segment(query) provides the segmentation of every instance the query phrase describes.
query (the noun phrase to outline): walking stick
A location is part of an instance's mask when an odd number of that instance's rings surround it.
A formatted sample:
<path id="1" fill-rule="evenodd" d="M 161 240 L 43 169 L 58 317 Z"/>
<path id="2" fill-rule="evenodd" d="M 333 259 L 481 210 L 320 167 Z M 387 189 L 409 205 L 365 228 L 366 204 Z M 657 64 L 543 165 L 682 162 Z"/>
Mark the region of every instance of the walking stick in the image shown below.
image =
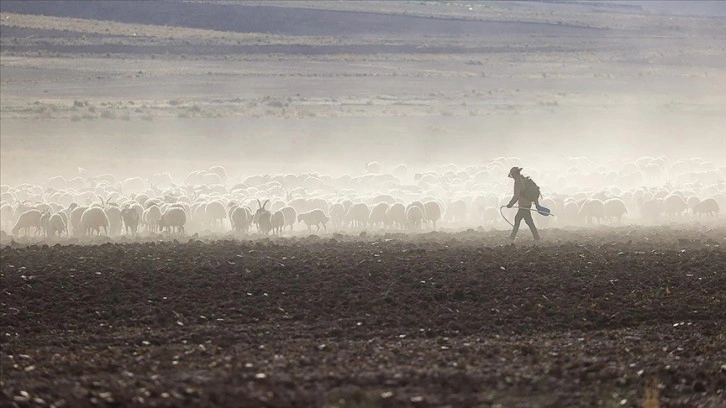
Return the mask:
<path id="1" fill-rule="evenodd" d="M 531 211 L 535 211 L 541 215 L 546 216 L 554 216 L 549 209 L 545 207 L 539 206 L 538 205 L 536 209 L 528 208 L 523 208 L 518 206 L 514 206 L 511 208 L 523 209 Z M 514 227 L 514 225 L 504 216 L 503 209 L 507 207 L 504 205 L 500 207 L 500 214 L 505 221 L 511 226 Z"/>

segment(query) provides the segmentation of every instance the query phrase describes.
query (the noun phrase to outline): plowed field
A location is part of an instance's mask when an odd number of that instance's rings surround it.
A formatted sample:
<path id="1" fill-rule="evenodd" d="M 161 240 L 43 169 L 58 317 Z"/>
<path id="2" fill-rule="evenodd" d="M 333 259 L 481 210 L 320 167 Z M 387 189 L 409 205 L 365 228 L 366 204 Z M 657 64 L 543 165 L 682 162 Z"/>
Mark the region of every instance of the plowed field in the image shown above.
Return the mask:
<path id="1" fill-rule="evenodd" d="M 2 371 L 0 406 L 347 406 L 642 406 L 648 389 L 656 382 L 661 407 L 722 407 L 726 385 L 726 229 L 636 228 L 545 232 L 544 243 L 534 247 L 526 238 L 512 246 L 501 232 L 350 237 L 342 235 L 258 241 L 202 241 L 185 238 L 170 242 L 110 243 L 94 246 L 35 246 L 3 248 L 1 313 Z"/>

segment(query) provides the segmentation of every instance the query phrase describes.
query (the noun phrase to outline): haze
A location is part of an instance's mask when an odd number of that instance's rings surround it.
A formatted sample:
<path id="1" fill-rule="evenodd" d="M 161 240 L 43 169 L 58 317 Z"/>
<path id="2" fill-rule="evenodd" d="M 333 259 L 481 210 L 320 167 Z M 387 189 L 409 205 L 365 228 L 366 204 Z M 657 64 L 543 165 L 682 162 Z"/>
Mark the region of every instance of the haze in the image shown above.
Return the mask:
<path id="1" fill-rule="evenodd" d="M 431 2 L 274 2 L 235 4 L 224 2 L 45 2 L 3 1 L 0 74 L 2 78 L 1 165 L 3 184 L 44 183 L 52 176 L 74 177 L 80 167 L 95 175 L 110 173 L 119 178 L 168 172 L 180 180 L 193 170 L 221 164 L 234 176 L 285 172 L 362 173 L 367 162 L 377 160 L 387 172 L 401 162 L 421 172 L 449 162 L 463 167 L 501 156 L 518 156 L 528 169 L 556 167 L 564 156 L 583 156 L 600 163 L 666 155 L 670 160 L 698 156 L 722 166 L 726 143 L 726 95 L 723 4 L 716 2 L 597 2 L 576 4 L 540 2 L 463 3 Z"/>

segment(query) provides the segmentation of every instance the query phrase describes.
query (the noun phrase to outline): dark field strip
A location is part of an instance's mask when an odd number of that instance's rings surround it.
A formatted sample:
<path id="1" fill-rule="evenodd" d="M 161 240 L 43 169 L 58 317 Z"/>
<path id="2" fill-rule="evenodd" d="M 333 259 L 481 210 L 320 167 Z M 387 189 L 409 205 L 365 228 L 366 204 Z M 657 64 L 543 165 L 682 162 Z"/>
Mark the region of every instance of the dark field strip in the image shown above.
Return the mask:
<path id="1" fill-rule="evenodd" d="M 15 13 L 114 21 L 125 23 L 183 27 L 234 32 L 303 36 L 345 36 L 379 34 L 384 35 L 448 35 L 452 34 L 482 36 L 509 34 L 546 35 L 601 37 L 608 34 L 607 30 L 563 24 L 526 22 L 522 23 L 473 21 L 449 18 L 431 18 L 370 12 L 340 11 L 284 7 L 253 6 L 241 4 L 207 4 L 191 2 L 147 1 L 132 4 L 122 1 L 110 1 L 98 2 L 91 5 L 84 1 L 3 1 L 2 11 Z"/>
<path id="2" fill-rule="evenodd" d="M 645 383 L 655 378 L 661 385 L 661 406 L 716 406 L 726 388 L 726 328 L 726 254 L 713 233 L 708 240 L 681 239 L 684 233 L 668 229 L 644 229 L 633 234 L 636 243 L 610 231 L 580 232 L 580 243 L 552 241 L 539 246 L 499 244 L 464 234 L 430 234 L 417 238 L 309 238 L 272 241 L 198 241 L 3 248 L 1 253 L 2 404 L 24 406 L 64 402 L 68 406 L 113 405 L 334 406 L 495 406 L 588 406 L 595 405 L 642 406 Z"/>

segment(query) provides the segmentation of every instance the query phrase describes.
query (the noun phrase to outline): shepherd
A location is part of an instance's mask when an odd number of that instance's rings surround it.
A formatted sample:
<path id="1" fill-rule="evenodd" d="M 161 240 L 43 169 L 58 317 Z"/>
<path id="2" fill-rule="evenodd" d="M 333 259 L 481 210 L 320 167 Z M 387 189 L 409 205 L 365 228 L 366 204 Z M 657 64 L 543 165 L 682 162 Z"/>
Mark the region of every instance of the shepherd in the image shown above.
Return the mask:
<path id="1" fill-rule="evenodd" d="M 510 171 L 508 177 L 514 178 L 514 193 L 512 198 L 506 208 L 512 208 L 516 202 L 519 209 L 515 217 L 513 229 L 509 239 L 515 240 L 520 224 L 523 219 L 530 229 L 533 235 L 534 240 L 537 241 L 540 239 L 538 231 L 533 220 L 531 207 L 533 202 L 537 209 L 541 208 L 539 202 L 540 193 L 539 188 L 530 177 L 525 177 L 521 174 L 522 168 L 514 166 Z"/>

